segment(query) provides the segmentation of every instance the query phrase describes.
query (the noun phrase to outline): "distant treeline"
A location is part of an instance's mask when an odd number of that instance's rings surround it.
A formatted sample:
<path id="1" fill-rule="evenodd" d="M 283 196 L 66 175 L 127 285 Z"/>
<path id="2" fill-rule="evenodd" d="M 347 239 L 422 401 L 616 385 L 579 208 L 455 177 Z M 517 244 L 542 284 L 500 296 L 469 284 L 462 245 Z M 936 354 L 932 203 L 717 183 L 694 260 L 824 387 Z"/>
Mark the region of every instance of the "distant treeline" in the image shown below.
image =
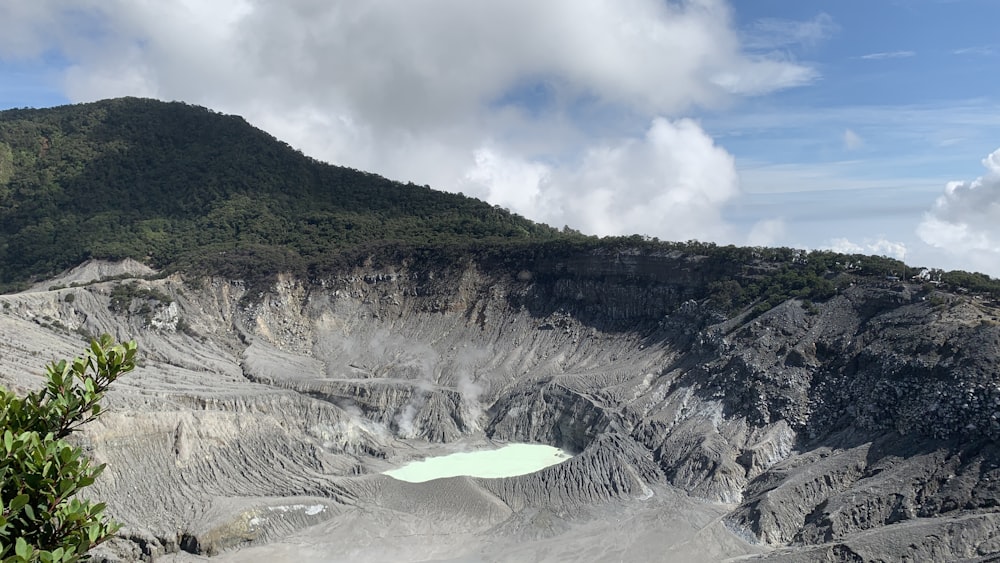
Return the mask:
<path id="1" fill-rule="evenodd" d="M 640 236 L 596 238 L 565 234 L 556 238 L 543 241 L 502 241 L 440 245 L 378 244 L 364 245 L 332 254 L 312 264 L 300 263 L 299 275 L 313 279 L 346 274 L 357 268 L 372 269 L 406 267 L 410 270 L 460 274 L 469 263 L 515 275 L 522 269 L 532 270 L 533 275 L 555 275 L 562 277 L 584 275 L 586 258 L 592 257 L 594 263 L 610 264 L 640 257 L 669 257 L 679 261 L 691 260 L 689 268 L 703 283 L 695 298 L 706 299 L 720 311 L 731 313 L 752 305 L 758 314 L 792 298 L 798 298 L 806 303 L 828 299 L 855 282 L 878 283 L 891 287 L 903 282 L 923 285 L 927 292 L 937 288 L 987 295 L 1000 299 L 1000 281 L 982 275 L 959 271 L 947 272 L 910 267 L 899 260 L 887 257 L 785 248 L 723 246 L 696 241 L 666 242 Z M 630 277 L 629 284 L 664 283 L 657 271 L 629 270 L 612 271 L 605 268 L 606 275 Z"/>

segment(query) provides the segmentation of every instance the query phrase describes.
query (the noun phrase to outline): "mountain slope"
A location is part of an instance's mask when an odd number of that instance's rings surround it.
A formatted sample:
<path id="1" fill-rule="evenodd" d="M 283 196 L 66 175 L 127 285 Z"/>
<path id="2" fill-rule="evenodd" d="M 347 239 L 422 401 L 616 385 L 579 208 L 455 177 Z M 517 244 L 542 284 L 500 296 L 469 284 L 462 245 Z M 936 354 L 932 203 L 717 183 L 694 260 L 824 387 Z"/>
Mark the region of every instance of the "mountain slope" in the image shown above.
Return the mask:
<path id="1" fill-rule="evenodd" d="M 9 110 L 0 113 L 0 284 L 8 286 L 72 267 L 90 258 L 135 258 L 160 267 L 237 248 L 251 253 L 269 269 L 290 269 L 333 251 L 375 241 L 442 244 L 480 240 L 534 240 L 555 237 L 555 231 L 471 198 L 391 181 L 373 174 L 325 164 L 307 157 L 239 118 L 184 104 L 127 98 L 38 110 Z"/>

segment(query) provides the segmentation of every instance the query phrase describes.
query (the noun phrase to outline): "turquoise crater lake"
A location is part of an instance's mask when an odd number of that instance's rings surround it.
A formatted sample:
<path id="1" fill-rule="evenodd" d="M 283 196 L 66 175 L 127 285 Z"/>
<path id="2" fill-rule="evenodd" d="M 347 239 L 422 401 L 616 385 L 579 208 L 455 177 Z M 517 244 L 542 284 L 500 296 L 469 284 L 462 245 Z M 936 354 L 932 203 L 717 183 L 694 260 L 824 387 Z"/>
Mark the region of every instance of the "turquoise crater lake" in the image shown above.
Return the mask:
<path id="1" fill-rule="evenodd" d="M 384 472 L 384 474 L 399 480 L 415 483 L 424 482 L 446 477 L 465 476 L 488 478 L 510 477 L 532 473 L 567 460 L 573 456 L 562 450 L 548 445 L 532 444 L 510 444 L 497 449 L 457 453 L 435 457 L 409 463 L 399 468 Z"/>

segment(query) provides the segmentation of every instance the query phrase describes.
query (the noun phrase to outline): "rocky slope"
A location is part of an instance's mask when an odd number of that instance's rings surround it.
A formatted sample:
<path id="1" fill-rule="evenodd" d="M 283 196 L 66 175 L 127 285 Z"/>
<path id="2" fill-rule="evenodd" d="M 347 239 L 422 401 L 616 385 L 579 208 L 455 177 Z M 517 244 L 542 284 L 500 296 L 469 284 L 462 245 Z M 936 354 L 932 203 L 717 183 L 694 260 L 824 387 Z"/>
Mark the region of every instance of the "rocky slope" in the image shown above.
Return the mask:
<path id="1" fill-rule="evenodd" d="M 1000 496 L 1000 380 L 993 369 L 1000 344 L 997 309 L 986 300 L 893 280 L 866 278 L 819 303 L 790 300 L 760 315 L 722 313 L 697 294 L 714 275 L 697 255 L 617 253 L 587 254 L 559 263 L 498 264 L 485 260 L 432 269 L 404 261 L 341 268 L 311 280 L 283 277 L 268 291 L 252 290 L 234 280 L 181 278 L 91 281 L 81 273 L 25 293 L 1 296 L 2 383 L 22 388 L 37 384 L 44 360 L 76 354 L 84 335 L 105 332 L 139 340 L 144 364 L 109 395 L 109 412 L 79 437 L 109 469 L 91 491 L 127 526 L 103 556 L 124 559 L 209 556 L 238 560 L 415 560 L 477 558 L 491 560 L 723 559 L 750 556 L 773 560 L 935 560 L 985 557 L 1000 552 L 996 507 Z M 574 458 L 531 475 L 501 479 L 452 478 L 421 484 L 401 483 L 378 473 L 417 457 L 484 446 L 491 441 L 542 442 L 572 451 Z"/>

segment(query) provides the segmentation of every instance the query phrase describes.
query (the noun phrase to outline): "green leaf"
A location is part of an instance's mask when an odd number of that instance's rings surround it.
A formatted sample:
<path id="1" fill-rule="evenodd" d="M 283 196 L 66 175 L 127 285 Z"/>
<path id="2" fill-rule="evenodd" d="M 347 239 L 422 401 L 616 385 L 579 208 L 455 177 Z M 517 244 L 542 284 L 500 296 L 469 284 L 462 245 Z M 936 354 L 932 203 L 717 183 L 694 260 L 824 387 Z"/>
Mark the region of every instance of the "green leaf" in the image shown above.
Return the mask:
<path id="1" fill-rule="evenodd" d="M 18 537 L 16 541 L 15 548 L 15 554 L 20 557 L 26 560 L 29 558 L 30 553 L 30 549 L 27 543 L 23 537 Z"/>
<path id="2" fill-rule="evenodd" d="M 22 494 L 15 497 L 9 504 L 9 512 L 11 515 L 15 514 L 23 508 L 27 504 L 31 497 L 27 494 Z"/>

